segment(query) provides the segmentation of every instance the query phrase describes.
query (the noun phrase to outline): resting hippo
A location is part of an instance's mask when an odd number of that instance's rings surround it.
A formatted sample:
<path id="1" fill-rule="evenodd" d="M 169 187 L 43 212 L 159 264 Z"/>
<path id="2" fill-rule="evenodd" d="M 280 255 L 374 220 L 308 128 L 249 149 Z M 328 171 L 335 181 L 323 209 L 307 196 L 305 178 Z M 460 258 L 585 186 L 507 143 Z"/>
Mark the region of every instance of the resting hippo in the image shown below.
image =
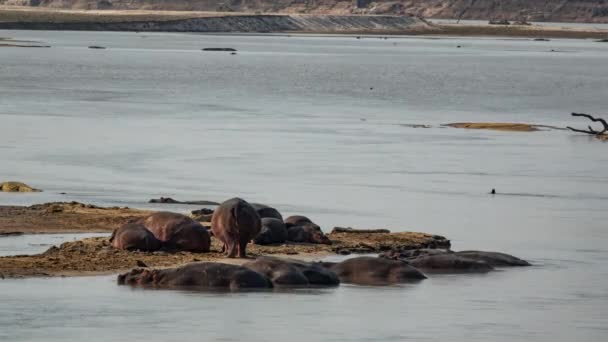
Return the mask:
<path id="1" fill-rule="evenodd" d="M 313 225 L 318 227 L 317 225 L 313 223 L 310 219 L 304 216 L 296 215 L 295 216 L 291 216 L 284 220 L 284 222 L 287 228 L 289 228 L 293 226 L 301 226 L 307 224 Z"/>
<path id="2" fill-rule="evenodd" d="M 130 250 L 151 251 L 155 251 L 161 248 L 161 242 L 147 229 L 141 223 L 129 222 L 114 230 L 109 240 L 112 246 L 119 249 Z"/>
<path id="3" fill-rule="evenodd" d="M 379 257 L 396 260 L 410 260 L 422 256 L 436 255 L 440 254 L 453 253 L 452 251 L 444 249 L 438 249 L 423 248 L 419 249 L 395 249 L 381 253 L 380 253 Z"/>
<path id="4" fill-rule="evenodd" d="M 179 201 L 169 197 L 161 197 L 158 199 L 151 199 L 147 202 L 152 203 L 174 204 L 181 204 L 200 205 L 218 205 L 219 203 L 212 201 L 203 200 L 187 201 Z"/>
<path id="5" fill-rule="evenodd" d="M 487 266 L 475 267 L 479 264 L 472 263 L 472 261 L 484 263 L 492 267 L 517 266 L 530 266 L 529 262 L 507 254 L 495 252 L 471 251 L 466 251 L 454 252 L 450 250 L 442 249 L 427 249 L 397 250 L 393 250 L 381 253 L 379 256 L 384 258 L 409 261 L 413 265 L 426 271 L 426 267 L 436 270 L 442 267 L 443 271 L 454 272 L 472 271 L 475 272 L 487 272 Z M 421 257 L 425 257 L 425 259 L 415 261 Z M 445 253 L 447 256 L 440 257 L 437 255 L 444 255 Z M 435 256 L 439 257 L 430 258 Z"/>
<path id="6" fill-rule="evenodd" d="M 229 258 L 234 258 L 238 252 L 239 257 L 246 258 L 246 247 L 247 243 L 258 235 L 261 229 L 261 220 L 255 209 L 245 200 L 238 198 L 232 198 L 219 205 L 214 211 L 211 223 L 211 228 L 213 235 L 223 243 L 223 250 Z"/>
<path id="7" fill-rule="evenodd" d="M 262 218 L 274 218 L 283 221 L 283 218 L 279 211 L 276 209 L 263 204 L 255 203 L 250 204 L 254 207 L 261 219 Z"/>
<path id="8" fill-rule="evenodd" d="M 249 288 L 272 288 L 272 284 L 268 278 L 261 274 L 250 269 L 241 266 L 219 263 L 193 263 L 177 268 L 157 270 L 135 269 L 127 273 L 118 276 L 118 285 L 126 285 L 161 288 L 177 288 L 206 289 L 223 288 L 234 290 Z"/>
<path id="9" fill-rule="evenodd" d="M 201 208 L 203 209 L 195 210 L 191 211 L 191 216 L 193 220 L 201 222 L 210 222 L 213 214 L 213 210 L 206 208 Z"/>
<path id="10" fill-rule="evenodd" d="M 320 244 L 332 244 L 332 241 L 323 233 L 319 227 L 313 224 L 307 224 L 300 226 L 293 226 L 287 229 L 287 240 L 293 242 L 307 243 Z"/>
<path id="11" fill-rule="evenodd" d="M 209 233 L 206 228 L 199 223 L 184 215 L 176 213 L 166 212 L 157 212 L 139 220 L 140 223 L 153 233 L 158 240 L 162 241 L 165 247 L 169 249 L 196 252 L 208 252 L 210 248 L 210 238 Z"/>
<path id="12" fill-rule="evenodd" d="M 363 285 L 385 285 L 417 281 L 427 278 L 425 275 L 415 268 L 403 261 L 391 260 L 375 257 L 355 257 L 339 263 L 320 263 L 325 267 L 327 267 L 338 275 L 341 282 Z"/>
<path id="13" fill-rule="evenodd" d="M 316 263 L 311 263 L 289 259 L 283 259 L 272 257 L 267 257 L 259 257 L 255 260 L 244 264 L 243 266 L 249 268 L 265 275 L 276 285 L 283 286 L 307 286 L 311 285 L 320 286 L 335 286 L 339 285 L 339 280 L 336 274 Z"/>
<path id="14" fill-rule="evenodd" d="M 254 244 L 264 245 L 280 243 L 284 243 L 287 239 L 287 230 L 283 221 L 273 218 L 262 218 L 261 223 L 262 227 L 260 233 L 254 239 Z"/>
<path id="15" fill-rule="evenodd" d="M 421 256 L 408 260 L 409 264 L 427 273 L 485 273 L 494 269 L 489 263 L 472 259 L 452 253 L 442 253 L 444 254 L 427 255 Z"/>
<path id="16" fill-rule="evenodd" d="M 460 252 L 455 252 L 455 254 L 471 259 L 485 262 L 492 266 L 498 267 L 509 266 L 532 266 L 529 262 L 507 254 L 503 253 L 495 252 L 473 251 L 458 251 Z"/>

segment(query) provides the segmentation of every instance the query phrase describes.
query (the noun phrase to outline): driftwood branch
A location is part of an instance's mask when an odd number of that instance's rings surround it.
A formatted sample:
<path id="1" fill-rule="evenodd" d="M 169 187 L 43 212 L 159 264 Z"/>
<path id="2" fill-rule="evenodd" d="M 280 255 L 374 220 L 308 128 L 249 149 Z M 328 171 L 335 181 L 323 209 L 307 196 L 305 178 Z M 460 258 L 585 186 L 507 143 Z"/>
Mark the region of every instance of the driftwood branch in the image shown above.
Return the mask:
<path id="1" fill-rule="evenodd" d="M 573 113 L 570 115 L 577 117 L 585 117 L 589 119 L 594 122 L 600 122 L 603 126 L 603 130 L 599 131 L 594 130 L 591 126 L 588 126 L 588 130 L 582 130 L 573 128 L 568 126 L 567 128 L 572 131 L 582 133 L 597 135 L 601 135 L 607 132 L 608 130 L 608 122 L 604 119 L 600 118 L 596 118 L 591 115 L 582 113 Z"/>

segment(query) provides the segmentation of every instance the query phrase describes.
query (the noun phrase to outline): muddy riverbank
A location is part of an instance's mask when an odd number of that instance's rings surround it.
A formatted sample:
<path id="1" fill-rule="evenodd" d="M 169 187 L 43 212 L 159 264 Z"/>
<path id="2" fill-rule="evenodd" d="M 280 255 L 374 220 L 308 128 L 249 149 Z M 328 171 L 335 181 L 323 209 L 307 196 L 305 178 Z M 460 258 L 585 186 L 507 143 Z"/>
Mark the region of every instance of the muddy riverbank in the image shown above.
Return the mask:
<path id="1" fill-rule="evenodd" d="M 116 249 L 111 246 L 107 237 L 95 237 L 63 243 L 59 246 L 54 246 L 43 253 L 35 255 L 9 256 L 0 258 L 0 275 L 4 277 L 59 276 L 87 275 L 113 273 L 144 265 L 151 267 L 171 267 L 197 261 L 226 261 L 234 263 L 241 263 L 245 260 L 233 259 L 226 259 L 221 252 L 220 242 L 212 237 L 212 244 L 210 253 L 172 252 L 133 252 Z M 0 233 L 6 235 L 21 234 L 69 232 L 74 233 L 110 232 L 129 220 L 149 215 L 151 211 L 116 207 L 106 208 L 74 202 L 67 203 L 51 203 L 22 207 L 0 207 Z M 306 259 L 317 258 L 333 254 L 374 253 L 393 249 L 432 248 L 448 248 L 451 242 L 442 236 L 415 232 L 388 233 L 384 230 L 354 233 L 348 230 L 339 229 L 326 235 L 332 240 L 332 245 L 291 243 L 263 246 L 251 244 L 249 250 L 252 257 L 263 255 L 295 256 Z"/>
<path id="2" fill-rule="evenodd" d="M 420 17 L 408 15 L 367 15 L 291 14 L 260 14 L 233 12 L 208 12 L 125 10 L 97 11 L 19 8 L 15 7 L 0 7 L 0 29 L 55 30 L 116 31 L 199 32 L 279 33 L 344 34 L 421 35 L 479 36 L 565 38 L 595 38 L 600 39 L 608 37 L 608 30 L 524 25 L 482 25 L 460 24 L 437 24 L 428 22 Z"/>

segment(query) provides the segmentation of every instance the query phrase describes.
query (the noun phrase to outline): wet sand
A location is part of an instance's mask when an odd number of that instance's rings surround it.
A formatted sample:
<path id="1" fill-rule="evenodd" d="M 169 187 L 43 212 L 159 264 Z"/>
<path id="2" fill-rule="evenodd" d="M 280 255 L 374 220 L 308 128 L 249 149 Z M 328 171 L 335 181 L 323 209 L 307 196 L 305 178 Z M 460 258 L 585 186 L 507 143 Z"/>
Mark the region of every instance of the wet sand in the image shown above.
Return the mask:
<path id="1" fill-rule="evenodd" d="M 521 123 L 494 123 L 472 122 L 464 122 L 462 123 L 454 123 L 446 124 L 446 126 L 454 128 L 475 129 L 482 129 L 503 131 L 526 132 L 531 132 L 539 130 L 537 125 Z"/>
<path id="2" fill-rule="evenodd" d="M 142 217 L 151 213 L 150 211 L 117 207 L 107 208 L 75 202 L 58 202 L 27 206 L 0 206 L 0 235 L 7 234 L 23 233 L 27 234 L 44 233 L 87 233 L 110 232 L 131 219 Z"/>
<path id="3" fill-rule="evenodd" d="M 37 255 L 0 257 L 0 277 L 63 276 L 91 275 L 115 273 L 137 267 L 143 263 L 150 267 L 172 267 L 191 262 L 204 261 L 218 261 L 242 264 L 247 259 L 227 259 L 220 253 L 221 245 L 219 241 L 213 238 L 210 253 L 168 252 L 163 251 L 153 252 L 124 251 L 116 249 L 111 246 L 107 237 L 95 237 L 64 243 L 58 247 L 54 246 L 45 252 Z M 37 233 L 62 232 L 96 232 L 111 231 L 130 219 L 144 216 L 151 213 L 150 211 L 120 208 L 104 208 L 73 202 L 75 203 L 52 203 L 23 207 L 0 207 L 0 233 L 18 232 Z M 290 243 L 266 246 L 250 244 L 248 250 L 250 257 L 265 255 L 290 256 L 302 259 L 315 259 L 334 254 L 363 253 L 375 253 L 396 248 L 449 247 L 450 242 L 443 237 L 424 233 L 410 232 L 389 233 L 333 232 L 328 235 L 333 245 Z M 8 228 L 5 223 L 11 224 Z"/>

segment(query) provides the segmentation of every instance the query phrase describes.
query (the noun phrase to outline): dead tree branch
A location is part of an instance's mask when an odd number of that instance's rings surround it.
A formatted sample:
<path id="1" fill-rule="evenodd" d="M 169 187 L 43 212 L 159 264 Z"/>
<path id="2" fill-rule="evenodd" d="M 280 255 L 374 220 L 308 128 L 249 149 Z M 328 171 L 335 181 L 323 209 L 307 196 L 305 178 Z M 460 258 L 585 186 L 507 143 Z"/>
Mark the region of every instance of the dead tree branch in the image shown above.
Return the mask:
<path id="1" fill-rule="evenodd" d="M 608 130 L 608 122 L 604 119 L 600 118 L 596 118 L 591 115 L 582 113 L 573 113 L 570 115 L 577 117 L 585 117 L 589 119 L 594 122 L 600 122 L 603 126 L 603 130 L 599 131 L 594 130 L 591 126 L 588 126 L 588 130 L 582 130 L 573 128 L 568 126 L 567 128 L 575 132 L 590 134 L 597 135 L 601 135 L 607 132 Z"/>

